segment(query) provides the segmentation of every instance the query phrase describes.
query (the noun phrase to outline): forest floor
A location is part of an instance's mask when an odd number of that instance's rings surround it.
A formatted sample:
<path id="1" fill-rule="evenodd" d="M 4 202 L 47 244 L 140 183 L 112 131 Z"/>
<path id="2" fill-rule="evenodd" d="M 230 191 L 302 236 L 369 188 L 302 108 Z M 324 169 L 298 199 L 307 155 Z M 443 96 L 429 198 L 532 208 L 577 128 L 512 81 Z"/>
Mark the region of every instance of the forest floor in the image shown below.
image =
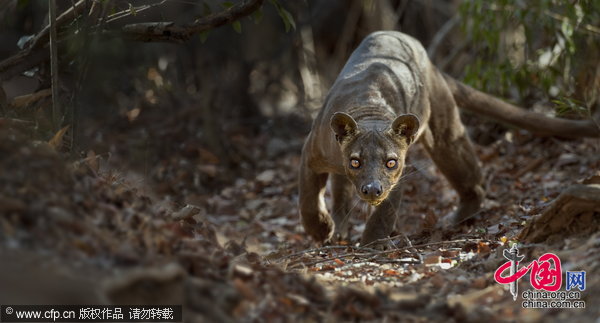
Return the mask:
<path id="1" fill-rule="evenodd" d="M 350 239 L 337 245 L 317 246 L 305 235 L 299 221 L 297 206 L 297 178 L 300 150 L 308 124 L 292 125 L 287 133 L 276 132 L 289 121 L 285 118 L 271 120 L 275 126 L 263 128 L 257 135 L 244 128 L 222 126 L 230 144 L 223 149 L 232 156 L 226 163 L 208 148 L 198 134 L 201 121 L 191 108 L 166 116 L 154 111 L 120 117 L 110 126 L 90 127 L 88 137 L 93 138 L 86 156 L 71 162 L 47 143 L 37 142 L 0 123 L 0 181 L 3 193 L 0 197 L 0 303 L 125 304 L 183 304 L 185 322 L 288 321 L 517 321 L 534 322 L 561 321 L 594 322 L 600 315 L 600 240 L 598 213 L 589 212 L 564 220 L 548 230 L 542 242 L 527 242 L 521 230 L 532 225 L 565 189 L 598 175 L 600 164 L 600 143 L 593 139 L 567 141 L 538 137 L 512 129 L 491 145 L 476 147 L 484 171 L 487 199 L 478 217 L 449 231 L 436 230 L 437 220 L 455 210 L 458 197 L 418 144 L 411 148 L 402 182 L 404 193 L 397 233 L 389 240 L 390 248 L 383 251 L 357 247 L 369 208 L 358 201 L 354 204 Z M 585 290 L 580 293 L 586 309 L 523 309 L 521 294 L 515 302 L 507 287 L 494 282 L 495 270 L 507 261 L 501 253 L 516 241 L 525 266 L 545 253 L 554 253 L 561 259 L 563 283 L 560 291 L 565 291 L 565 271 L 587 271 Z M 528 274 L 518 281 L 519 292 L 532 290 Z"/>

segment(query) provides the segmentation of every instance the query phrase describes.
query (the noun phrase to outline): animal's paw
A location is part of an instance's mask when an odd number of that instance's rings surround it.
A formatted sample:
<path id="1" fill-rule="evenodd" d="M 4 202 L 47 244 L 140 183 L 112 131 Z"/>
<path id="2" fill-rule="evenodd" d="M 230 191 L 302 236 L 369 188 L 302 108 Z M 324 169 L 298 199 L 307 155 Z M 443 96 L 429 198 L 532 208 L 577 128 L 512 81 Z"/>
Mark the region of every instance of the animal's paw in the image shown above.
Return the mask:
<path id="1" fill-rule="evenodd" d="M 319 214 L 318 218 L 314 221 L 305 221 L 303 218 L 303 225 L 306 233 L 310 235 L 315 241 L 320 242 L 329 242 L 332 238 L 334 233 L 335 227 L 334 222 L 328 214 Z"/>
<path id="2" fill-rule="evenodd" d="M 346 230 L 340 231 L 338 224 L 335 224 L 335 230 L 331 240 L 332 242 L 336 242 L 348 241 L 349 239 L 349 234 L 348 230 Z"/>

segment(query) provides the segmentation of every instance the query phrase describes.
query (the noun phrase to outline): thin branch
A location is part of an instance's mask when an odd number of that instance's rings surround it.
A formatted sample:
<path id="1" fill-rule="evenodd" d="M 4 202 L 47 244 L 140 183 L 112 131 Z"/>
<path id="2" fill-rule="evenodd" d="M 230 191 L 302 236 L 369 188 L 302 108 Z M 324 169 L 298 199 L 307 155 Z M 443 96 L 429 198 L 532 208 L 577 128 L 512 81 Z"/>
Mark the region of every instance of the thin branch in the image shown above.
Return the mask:
<path id="1" fill-rule="evenodd" d="M 375 256 L 378 256 L 401 251 L 409 251 L 414 248 L 421 248 L 449 244 L 454 243 L 475 242 L 479 242 L 484 240 L 482 239 L 462 239 L 458 240 L 448 241 L 443 241 L 410 246 L 379 251 L 375 251 L 366 253 L 358 253 L 352 252 L 316 260 L 304 265 L 309 267 L 313 266 L 317 264 L 325 262 L 332 261 L 336 259 L 354 257 L 367 258 L 371 258 Z"/>
<path id="2" fill-rule="evenodd" d="M 122 30 L 107 31 L 105 34 L 115 34 L 135 41 L 154 42 L 173 42 L 180 43 L 190 39 L 192 35 L 213 29 L 235 21 L 249 15 L 256 10 L 263 4 L 265 0 L 245 0 L 222 12 L 204 17 L 188 25 L 177 25 L 173 22 L 161 22 L 132 24 L 124 26 Z M 7 80 L 48 60 L 47 52 L 42 48 L 48 44 L 49 26 L 45 26 L 30 42 L 27 48 L 0 62 L 0 80 Z M 57 18 L 56 26 L 59 27 L 71 21 L 81 14 L 84 9 L 85 0 L 80 0 Z M 163 3 L 163 1 L 149 6 L 153 7 Z M 113 20 L 121 17 L 116 16 Z M 89 10 L 91 15 L 93 10 Z"/>
<path id="3" fill-rule="evenodd" d="M 144 11 L 166 3 L 167 0 L 162 0 L 162 1 L 152 4 L 129 8 L 127 9 L 107 16 L 105 22 L 108 23 L 124 18 L 130 16 L 132 16 Z"/>
<path id="4" fill-rule="evenodd" d="M 48 44 L 50 31 L 50 24 L 43 28 L 40 32 L 27 43 L 25 49 L 10 57 L 0 62 L 0 80 L 7 80 L 23 72 L 32 68 L 49 59 L 47 51 L 42 49 Z M 77 17 L 85 6 L 85 0 L 80 0 L 73 6 L 68 9 L 56 18 L 56 26 L 59 27 L 70 22 Z"/>
<path id="5" fill-rule="evenodd" d="M 282 260 L 306 253 L 318 252 L 331 249 L 349 248 L 354 251 L 325 258 L 313 261 L 304 265 L 311 266 L 323 262 L 332 261 L 336 259 L 354 257 L 368 258 L 401 251 L 409 251 L 413 249 L 421 248 L 451 244 L 471 242 L 476 242 L 487 241 L 484 239 L 457 239 L 459 240 L 442 241 L 415 245 L 399 248 L 395 248 L 381 251 L 365 248 L 365 249 L 373 251 L 365 252 L 355 252 L 360 250 L 363 248 L 356 248 L 348 246 L 327 246 L 319 248 L 309 249 L 279 258 L 278 261 Z"/>
<path id="6" fill-rule="evenodd" d="M 86 0 L 80 0 L 68 9 L 64 11 L 61 15 L 56 18 L 56 26 L 57 28 L 64 25 L 64 24 L 69 23 L 79 15 L 85 7 Z M 45 46 L 48 42 L 49 37 L 51 28 L 51 24 L 50 23 L 45 27 L 28 43 L 28 47 L 30 50 L 38 48 L 41 46 Z"/>
<path id="7" fill-rule="evenodd" d="M 589 24 L 578 24 L 575 26 L 577 30 L 578 29 L 582 30 L 583 32 L 587 32 L 588 34 L 596 36 L 600 36 L 600 28 L 597 27 Z M 545 14 L 561 23 L 567 17 L 565 17 L 551 11 L 546 11 Z"/>
<path id="8" fill-rule="evenodd" d="M 329 246 L 325 246 L 316 248 L 308 249 L 297 252 L 274 259 L 273 261 L 278 262 L 279 262 L 286 259 L 291 258 L 302 255 L 308 253 L 320 252 L 322 251 L 336 249 L 350 249 L 354 250 L 355 248 L 351 246 L 345 245 L 331 245 Z"/>
<path id="9" fill-rule="evenodd" d="M 51 71 L 52 106 L 52 118 L 53 126 L 55 131 L 59 129 L 61 116 L 59 102 L 59 87 L 58 68 L 57 33 L 56 4 L 56 0 L 49 0 L 49 15 L 50 37 L 50 49 Z"/>
<path id="10" fill-rule="evenodd" d="M 245 0 L 224 11 L 200 19 L 189 25 L 177 25 L 173 22 L 156 22 L 129 24 L 123 27 L 122 33 L 126 38 L 137 41 L 152 42 L 169 42 L 182 43 L 188 40 L 193 35 L 206 31 L 231 23 L 251 14 L 255 11 L 263 4 L 264 0 Z"/>
<path id="11" fill-rule="evenodd" d="M 575 26 L 575 29 L 593 36 L 600 36 L 600 28 L 589 24 L 584 24 L 580 23 Z M 550 10 L 544 10 L 540 12 L 558 22 L 561 22 L 568 18 Z M 488 9 L 495 11 L 514 11 L 518 9 L 518 6 L 507 5 L 503 6 L 499 6 L 493 3 Z"/>
<path id="12" fill-rule="evenodd" d="M 24 72 L 32 68 L 49 59 L 49 57 L 46 50 L 40 49 L 31 50 L 28 48 L 0 62 L 0 80 L 7 80 Z"/>

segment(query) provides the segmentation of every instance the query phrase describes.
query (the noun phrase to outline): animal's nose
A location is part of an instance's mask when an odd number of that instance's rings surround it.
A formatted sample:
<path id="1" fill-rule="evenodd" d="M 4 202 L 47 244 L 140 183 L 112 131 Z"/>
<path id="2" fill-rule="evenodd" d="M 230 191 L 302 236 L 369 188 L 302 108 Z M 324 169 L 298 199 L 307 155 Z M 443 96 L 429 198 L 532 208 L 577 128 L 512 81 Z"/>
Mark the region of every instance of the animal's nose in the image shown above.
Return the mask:
<path id="1" fill-rule="evenodd" d="M 374 199 L 382 195 L 382 188 L 380 183 L 378 182 L 372 182 L 361 187 L 361 191 L 364 196 L 371 199 Z"/>

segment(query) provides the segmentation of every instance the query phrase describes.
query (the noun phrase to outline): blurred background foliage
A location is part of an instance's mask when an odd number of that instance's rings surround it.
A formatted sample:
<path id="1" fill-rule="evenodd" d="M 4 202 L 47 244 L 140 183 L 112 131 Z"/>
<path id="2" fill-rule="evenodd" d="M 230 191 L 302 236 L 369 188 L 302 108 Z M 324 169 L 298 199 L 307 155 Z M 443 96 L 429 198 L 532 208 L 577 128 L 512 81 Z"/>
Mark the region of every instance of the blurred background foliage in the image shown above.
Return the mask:
<path id="1" fill-rule="evenodd" d="M 473 61 L 464 70 L 464 81 L 478 88 L 505 97 L 511 97 L 518 101 L 530 102 L 536 100 L 551 101 L 555 103 L 559 115 L 585 112 L 590 107 L 598 102 L 599 91 L 598 76 L 599 72 L 598 55 L 600 48 L 600 0 L 567 1 L 545 0 L 523 1 L 499 0 L 495 1 L 473 0 L 462 2 L 459 8 L 462 31 L 472 43 Z"/>

